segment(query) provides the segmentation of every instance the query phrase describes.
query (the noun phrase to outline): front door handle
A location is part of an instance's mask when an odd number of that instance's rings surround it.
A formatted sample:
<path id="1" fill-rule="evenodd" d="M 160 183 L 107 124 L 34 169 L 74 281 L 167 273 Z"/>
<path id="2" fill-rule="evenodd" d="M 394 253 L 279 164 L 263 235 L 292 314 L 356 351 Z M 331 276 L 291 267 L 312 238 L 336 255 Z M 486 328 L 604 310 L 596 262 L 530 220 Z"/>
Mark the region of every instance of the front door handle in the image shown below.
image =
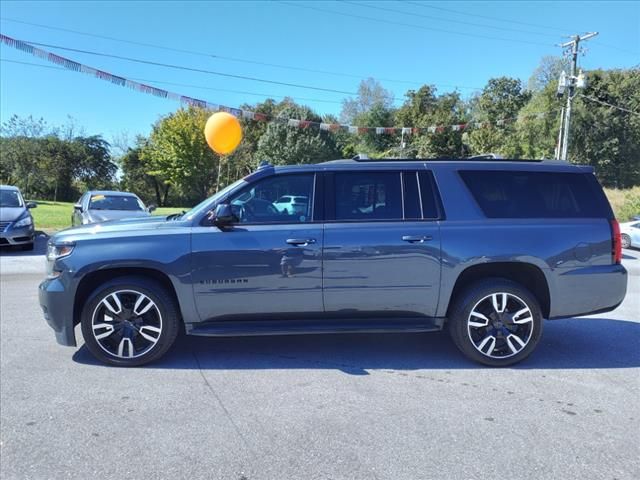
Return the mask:
<path id="1" fill-rule="evenodd" d="M 307 239 L 297 239 L 293 238 L 291 239 L 287 239 L 286 242 L 288 244 L 298 246 L 305 246 L 316 243 L 316 239 L 311 238 Z"/>
<path id="2" fill-rule="evenodd" d="M 402 240 L 411 243 L 423 243 L 426 241 L 431 241 L 433 237 L 429 235 L 427 236 L 414 236 L 406 235 L 402 237 Z"/>

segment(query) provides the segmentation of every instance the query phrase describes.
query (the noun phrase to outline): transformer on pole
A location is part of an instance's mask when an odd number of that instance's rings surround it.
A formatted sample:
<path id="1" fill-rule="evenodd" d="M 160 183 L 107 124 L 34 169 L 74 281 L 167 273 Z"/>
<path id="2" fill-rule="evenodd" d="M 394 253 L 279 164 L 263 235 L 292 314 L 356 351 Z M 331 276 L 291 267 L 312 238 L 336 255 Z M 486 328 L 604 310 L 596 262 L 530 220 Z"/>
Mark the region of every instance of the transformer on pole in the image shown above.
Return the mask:
<path id="1" fill-rule="evenodd" d="M 572 58 L 570 73 L 562 72 L 559 79 L 557 94 L 560 96 L 566 95 L 566 104 L 563 109 L 559 137 L 559 142 L 556 151 L 556 159 L 567 161 L 570 129 L 570 122 L 572 107 L 572 102 L 575 96 L 575 88 L 586 88 L 586 79 L 582 71 L 578 72 L 577 65 L 577 58 L 580 51 L 579 44 L 583 41 L 587 40 L 596 36 L 599 32 L 592 32 L 582 35 L 573 35 L 571 41 L 558 45 L 568 51 Z"/>

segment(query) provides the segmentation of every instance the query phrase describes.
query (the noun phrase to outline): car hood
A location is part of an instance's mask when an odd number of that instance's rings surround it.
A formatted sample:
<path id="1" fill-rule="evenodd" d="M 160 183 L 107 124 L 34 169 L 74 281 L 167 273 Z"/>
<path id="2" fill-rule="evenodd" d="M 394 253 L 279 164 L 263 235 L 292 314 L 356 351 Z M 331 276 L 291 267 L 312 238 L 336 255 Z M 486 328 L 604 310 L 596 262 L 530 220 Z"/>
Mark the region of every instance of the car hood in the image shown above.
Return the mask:
<path id="1" fill-rule="evenodd" d="M 25 207 L 2 207 L 0 210 L 0 221 L 4 222 L 17 220 L 19 217 L 23 215 L 26 209 Z"/>
<path id="2" fill-rule="evenodd" d="M 145 211 L 117 210 L 93 210 L 89 209 L 87 214 L 90 219 L 91 223 L 96 223 L 129 218 L 149 217 L 151 215 Z"/>
<path id="3" fill-rule="evenodd" d="M 122 237 L 128 237 L 159 232 L 165 230 L 173 230 L 192 226 L 189 221 L 167 220 L 165 216 L 147 216 L 149 217 L 131 218 L 100 223 L 83 225 L 66 229 L 59 232 L 52 238 L 52 242 L 75 241 L 85 239 L 94 239 L 100 237 L 109 237 L 113 238 Z"/>

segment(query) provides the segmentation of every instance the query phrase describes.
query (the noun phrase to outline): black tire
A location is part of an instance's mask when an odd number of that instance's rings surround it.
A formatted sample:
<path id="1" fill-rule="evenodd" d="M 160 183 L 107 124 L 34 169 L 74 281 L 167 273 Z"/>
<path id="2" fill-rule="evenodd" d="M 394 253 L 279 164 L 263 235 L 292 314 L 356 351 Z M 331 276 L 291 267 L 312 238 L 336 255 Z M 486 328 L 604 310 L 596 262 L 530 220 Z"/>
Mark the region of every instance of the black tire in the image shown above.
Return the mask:
<path id="1" fill-rule="evenodd" d="M 81 327 L 85 343 L 90 351 L 98 360 L 111 365 L 125 367 L 141 366 L 159 359 L 173 344 L 176 338 L 181 324 L 179 310 L 172 294 L 160 284 L 150 279 L 142 277 L 127 276 L 114 279 L 98 286 L 86 301 L 81 314 Z M 112 307 L 117 307 L 116 302 L 120 303 L 120 314 L 124 318 L 131 315 L 128 321 L 121 320 L 113 309 L 109 310 L 105 301 Z M 146 296 L 139 308 L 137 303 L 132 307 L 134 300 Z M 142 312 L 148 304 L 146 298 L 154 305 L 146 312 Z M 113 294 L 118 298 L 115 302 Z M 119 348 L 114 346 L 118 343 Z"/>
<path id="2" fill-rule="evenodd" d="M 622 234 L 621 237 L 621 244 L 622 248 L 627 249 L 629 249 L 631 246 L 631 238 L 626 234 Z"/>
<path id="3" fill-rule="evenodd" d="M 540 305 L 536 297 L 528 290 L 519 284 L 506 279 L 496 278 L 488 278 L 470 285 L 453 300 L 448 322 L 449 331 L 454 343 L 462 353 L 472 360 L 487 366 L 504 367 L 520 362 L 529 356 L 537 345 L 542 335 L 543 321 Z M 529 309 L 519 316 L 515 314 L 525 307 Z M 500 303 L 497 309 L 494 302 Z M 503 313 L 499 313 L 498 309 L 503 309 Z M 487 325 L 481 326 L 486 321 Z"/>
<path id="4" fill-rule="evenodd" d="M 34 250 L 34 242 L 20 246 L 23 251 L 30 251 Z"/>

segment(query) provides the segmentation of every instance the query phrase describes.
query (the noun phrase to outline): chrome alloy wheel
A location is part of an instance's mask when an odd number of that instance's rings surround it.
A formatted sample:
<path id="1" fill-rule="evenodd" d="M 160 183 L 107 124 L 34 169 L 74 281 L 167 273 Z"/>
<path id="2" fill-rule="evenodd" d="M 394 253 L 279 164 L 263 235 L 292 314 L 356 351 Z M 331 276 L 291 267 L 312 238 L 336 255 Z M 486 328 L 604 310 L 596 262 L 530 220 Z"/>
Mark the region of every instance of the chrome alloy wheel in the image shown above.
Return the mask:
<path id="1" fill-rule="evenodd" d="M 162 330 L 162 317 L 157 306 L 149 297 L 142 293 L 134 290 L 120 290 L 108 294 L 98 303 L 92 315 L 91 325 L 93 336 L 100 347 L 111 356 L 122 359 L 130 359 L 139 357 L 150 351 L 157 343 L 161 336 Z"/>
<path id="2" fill-rule="evenodd" d="M 496 359 L 503 359 L 511 357 L 517 354 L 525 348 L 531 338 L 534 326 L 533 315 L 529 306 L 520 298 L 510 293 L 496 292 L 483 298 L 475 304 L 467 320 L 467 328 L 469 337 L 475 348 L 485 356 Z"/>

